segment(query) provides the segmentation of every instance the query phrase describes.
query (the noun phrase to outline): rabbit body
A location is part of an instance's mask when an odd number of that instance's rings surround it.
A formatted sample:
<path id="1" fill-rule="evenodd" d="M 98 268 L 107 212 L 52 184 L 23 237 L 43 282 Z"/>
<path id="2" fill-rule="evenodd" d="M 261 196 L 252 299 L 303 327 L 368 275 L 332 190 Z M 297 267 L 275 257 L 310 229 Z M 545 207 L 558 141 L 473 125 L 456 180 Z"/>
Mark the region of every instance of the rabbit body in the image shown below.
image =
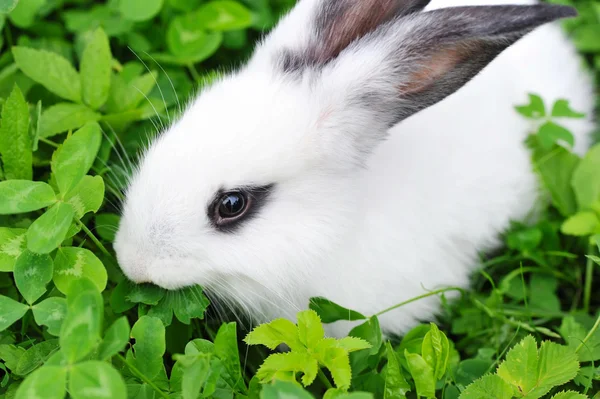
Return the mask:
<path id="1" fill-rule="evenodd" d="M 377 137 L 363 139 L 360 133 L 378 129 L 386 113 L 365 114 L 341 105 L 342 85 L 357 80 L 357 87 L 348 90 L 353 93 L 367 86 L 360 80 L 371 73 L 380 85 L 388 78 L 367 60 L 377 59 L 384 45 L 358 47 L 338 55 L 349 59 L 324 68 L 321 77 L 273 77 L 272 66 L 276 48 L 297 46 L 305 40 L 303 27 L 317 0 L 303 0 L 260 47 L 247 67 L 211 87 L 190 105 L 182 118 L 158 138 L 145 155 L 129 189 L 115 246 L 123 272 L 134 281 L 149 281 L 169 289 L 200 283 L 211 293 L 250 313 L 256 323 L 278 317 L 295 318 L 296 311 L 307 308 L 309 298 L 321 296 L 368 316 L 432 290 L 449 286 L 468 288 L 469 277 L 477 265 L 478 255 L 499 245 L 499 236 L 513 220 L 527 220 L 539 195 L 538 184 L 524 140 L 536 126 L 515 111 L 513 106 L 528 103 L 527 93 L 538 93 L 548 105 L 561 98 L 569 99 L 572 108 L 591 116 L 594 103 L 591 80 L 571 43 L 556 23 L 543 25 L 516 42 L 455 93 L 400 122 Z M 215 231 L 206 210 L 216 191 L 250 184 L 266 188 L 268 195 L 254 217 L 232 232 Z M 396 334 L 437 313 L 439 298 L 430 296 L 380 316 L 383 330 Z M 578 153 L 585 151 L 593 125 L 589 118 L 558 121 L 574 132 Z M 500 1 L 433 1 L 426 10 L 463 5 L 492 5 Z M 340 321 L 328 326 L 330 335 L 344 335 L 353 323 Z"/>

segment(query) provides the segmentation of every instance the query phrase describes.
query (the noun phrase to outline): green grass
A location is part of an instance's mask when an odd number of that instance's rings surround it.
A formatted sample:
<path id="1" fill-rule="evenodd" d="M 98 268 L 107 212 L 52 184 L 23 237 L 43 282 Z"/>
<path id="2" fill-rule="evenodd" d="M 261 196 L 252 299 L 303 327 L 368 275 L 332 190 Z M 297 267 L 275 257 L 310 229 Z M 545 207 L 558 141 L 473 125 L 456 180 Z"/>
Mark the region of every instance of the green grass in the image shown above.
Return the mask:
<path id="1" fill-rule="evenodd" d="M 554 397 L 558 399 L 600 398 L 600 146 L 595 147 L 581 159 L 556 143 L 572 142 L 572 135 L 553 119 L 557 116 L 580 117 L 566 102 L 548 104 L 531 92 L 531 101 L 514 109 L 525 117 L 543 118 L 542 127 L 529 137 L 533 166 L 542 182 L 541 219 L 534 225 L 514 224 L 504 237 L 504 249 L 493 255 L 481 254 L 481 269 L 473 277 L 470 291 L 459 290 L 458 300 L 448 301 L 444 295 L 455 288 L 427 293 L 442 298 L 442 313 L 436 324 L 421 324 L 402 337 L 383 341 L 377 317 L 351 312 L 322 298 L 314 298 L 309 309 L 299 314 L 298 325 L 280 319 L 249 332 L 234 322 L 222 322 L 222 311 L 211 306 L 199 287 L 169 293 L 150 285 L 135 286 L 124 280 L 111 250 L 129 162 L 157 128 L 178 112 L 180 105 L 224 67 L 239 65 L 248 57 L 255 41 L 291 6 L 294 0 L 107 0 L 19 0 L 0 0 L 0 39 L 0 103 L 2 107 L 0 133 L 0 397 L 13 398 L 188 398 L 205 397 L 228 398 L 371 398 L 527 398 Z M 600 72 L 600 1 L 575 1 L 581 17 L 565 22 L 565 27 L 598 79 Z M 346 339 L 324 339 L 322 323 L 349 317 L 361 322 Z M 285 343 L 292 351 L 272 354 L 272 350 Z M 215 12 L 228 16 L 215 20 Z"/>

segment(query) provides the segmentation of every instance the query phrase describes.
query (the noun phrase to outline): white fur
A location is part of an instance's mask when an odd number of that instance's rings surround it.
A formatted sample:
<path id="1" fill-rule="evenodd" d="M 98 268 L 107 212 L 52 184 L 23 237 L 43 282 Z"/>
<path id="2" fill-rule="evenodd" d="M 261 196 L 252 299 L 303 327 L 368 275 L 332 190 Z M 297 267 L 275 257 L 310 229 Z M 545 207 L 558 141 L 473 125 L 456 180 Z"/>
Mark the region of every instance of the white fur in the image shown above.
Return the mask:
<path id="1" fill-rule="evenodd" d="M 592 115 L 593 104 L 592 83 L 575 51 L 556 24 L 542 26 L 508 49 L 463 88 L 443 101 L 399 123 L 365 160 L 366 169 L 350 167 L 350 159 L 357 156 L 352 143 L 344 138 L 347 131 L 376 122 L 339 108 L 345 87 L 369 74 L 378 54 L 375 49 L 357 51 L 347 56 L 323 81 L 295 83 L 273 74 L 271 50 L 304 42 L 306 15 L 316 0 L 303 0 L 295 13 L 288 16 L 259 50 L 246 68 L 213 86 L 192 104 L 182 118 L 150 147 L 130 185 L 115 246 L 123 272 L 134 281 L 149 281 L 169 289 L 199 283 L 239 303 L 260 321 L 276 317 L 294 318 L 296 311 L 307 308 L 309 297 L 321 296 L 368 315 L 445 285 L 468 287 L 468 278 L 476 266 L 478 253 L 498 246 L 498 235 L 509 226 L 509 221 L 525 219 L 536 201 L 537 184 L 523 140 L 534 127 L 514 111 L 513 105 L 527 103 L 527 92 L 539 93 L 549 105 L 558 98 L 567 98 L 575 110 Z M 206 207 L 219 187 L 233 188 L 247 184 L 277 184 L 259 215 L 234 234 L 216 232 L 207 220 Z M 380 317 L 384 330 L 400 333 L 437 310 L 439 299 L 428 297 Z M 561 121 L 576 135 L 578 153 L 584 151 L 593 122 L 589 119 Z M 473 4 L 497 4 L 503 1 L 434 1 L 428 8 Z M 335 323 L 328 332 L 337 336 L 347 332 L 347 324 Z"/>

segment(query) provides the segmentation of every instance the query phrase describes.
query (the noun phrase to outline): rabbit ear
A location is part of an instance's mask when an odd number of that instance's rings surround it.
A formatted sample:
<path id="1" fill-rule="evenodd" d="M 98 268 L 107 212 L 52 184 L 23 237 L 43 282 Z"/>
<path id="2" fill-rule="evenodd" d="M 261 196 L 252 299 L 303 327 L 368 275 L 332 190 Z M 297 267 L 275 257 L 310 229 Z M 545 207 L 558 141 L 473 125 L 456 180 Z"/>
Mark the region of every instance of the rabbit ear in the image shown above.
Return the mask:
<path id="1" fill-rule="evenodd" d="M 329 99 L 328 114 L 330 122 L 334 118 L 340 126 L 339 132 L 356 132 L 350 135 L 361 152 L 368 152 L 376 142 L 384 138 L 389 127 L 424 108 L 433 105 L 460 88 L 505 49 L 524 35 L 540 25 L 564 17 L 576 16 L 576 12 L 571 7 L 552 5 L 533 5 L 529 6 L 480 6 L 448 8 L 414 14 L 390 21 L 348 47 L 332 62 L 320 67 L 306 69 L 319 83 L 317 97 Z M 346 121 L 352 121 L 355 126 L 346 126 Z"/>
<path id="2" fill-rule="evenodd" d="M 282 69 L 287 71 L 298 70 L 305 66 L 323 65 L 334 58 L 351 43 L 376 29 L 380 25 L 394 18 L 422 10 L 431 0 L 301 0 L 297 5 L 278 25 L 265 42 L 268 52 L 275 56 Z"/>

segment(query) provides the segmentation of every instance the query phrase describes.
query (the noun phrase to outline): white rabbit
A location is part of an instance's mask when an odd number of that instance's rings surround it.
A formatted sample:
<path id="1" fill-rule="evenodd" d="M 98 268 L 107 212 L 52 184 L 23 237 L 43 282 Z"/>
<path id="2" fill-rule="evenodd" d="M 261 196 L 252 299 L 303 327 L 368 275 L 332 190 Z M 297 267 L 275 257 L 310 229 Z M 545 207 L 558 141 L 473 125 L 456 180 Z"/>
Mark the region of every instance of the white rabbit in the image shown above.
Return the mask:
<path id="1" fill-rule="evenodd" d="M 545 23 L 575 14 L 571 8 L 551 5 L 463 7 L 422 11 L 428 0 L 302 0 L 258 47 L 247 66 L 214 84 L 191 103 L 181 118 L 149 146 L 128 189 L 115 247 L 122 270 L 134 282 L 150 282 L 169 289 L 197 284 L 250 312 L 256 322 L 278 317 L 295 318 L 296 311 L 307 308 L 310 297 L 321 296 L 368 315 L 445 285 L 468 287 L 468 278 L 476 266 L 478 253 L 495 247 L 511 220 L 524 219 L 535 205 L 538 188 L 524 141 L 532 126 L 514 111 L 514 105 L 527 103 L 527 92 L 539 93 L 548 102 L 567 97 L 574 109 L 591 115 L 594 101 L 592 80 L 559 25 Z M 398 333 L 437 312 L 439 299 L 432 296 L 383 315 L 379 321 L 385 332 Z M 578 152 L 585 150 L 592 124 L 590 119 L 564 121 L 576 136 Z M 349 327 L 347 321 L 331 324 L 329 334 L 344 335 Z M 433 2 L 429 8 L 463 5 L 471 1 Z"/>

